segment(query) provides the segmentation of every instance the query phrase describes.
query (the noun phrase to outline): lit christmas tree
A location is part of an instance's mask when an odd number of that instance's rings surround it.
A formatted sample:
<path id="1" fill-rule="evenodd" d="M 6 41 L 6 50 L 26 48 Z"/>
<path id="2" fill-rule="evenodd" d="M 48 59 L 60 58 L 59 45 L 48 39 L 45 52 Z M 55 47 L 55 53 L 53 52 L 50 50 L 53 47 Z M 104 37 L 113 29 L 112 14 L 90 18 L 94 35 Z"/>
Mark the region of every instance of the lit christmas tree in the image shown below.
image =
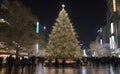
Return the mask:
<path id="1" fill-rule="evenodd" d="M 46 56 L 46 57 L 51 58 L 57 58 L 55 57 L 60 58 L 78 58 L 82 57 L 82 50 L 80 49 L 80 45 L 78 39 L 77 41 L 77 36 L 74 29 L 73 28 L 72 23 L 71 23 L 67 13 L 65 9 L 64 10 L 65 5 L 62 5 L 62 9 L 59 13 L 58 18 L 57 18 L 52 30 L 51 34 L 49 36 L 49 40 L 47 45 Z"/>

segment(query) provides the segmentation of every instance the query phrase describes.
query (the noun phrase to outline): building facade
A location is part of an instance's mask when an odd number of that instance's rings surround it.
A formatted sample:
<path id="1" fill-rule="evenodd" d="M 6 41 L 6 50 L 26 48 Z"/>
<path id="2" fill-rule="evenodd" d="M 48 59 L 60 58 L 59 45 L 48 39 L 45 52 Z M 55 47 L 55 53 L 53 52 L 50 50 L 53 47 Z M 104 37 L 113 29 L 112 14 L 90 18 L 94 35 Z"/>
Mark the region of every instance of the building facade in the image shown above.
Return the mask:
<path id="1" fill-rule="evenodd" d="M 116 49 L 120 48 L 120 0 L 106 0 L 107 6 L 107 13 L 106 14 L 107 18 L 106 16 L 107 22 L 107 28 L 109 29 L 108 32 L 108 39 L 109 37 L 108 43 L 110 44 L 110 48 L 112 49 Z"/>

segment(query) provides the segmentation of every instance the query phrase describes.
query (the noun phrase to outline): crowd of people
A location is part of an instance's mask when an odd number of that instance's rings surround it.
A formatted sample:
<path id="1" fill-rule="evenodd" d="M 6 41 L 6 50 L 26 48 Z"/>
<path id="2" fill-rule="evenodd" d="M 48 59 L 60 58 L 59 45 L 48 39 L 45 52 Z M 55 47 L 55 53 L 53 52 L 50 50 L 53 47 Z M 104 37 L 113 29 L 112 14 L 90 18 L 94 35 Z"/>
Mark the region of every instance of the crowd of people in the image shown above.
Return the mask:
<path id="1" fill-rule="evenodd" d="M 118 57 L 113 56 L 111 57 L 107 56 L 109 57 L 91 57 L 86 59 L 88 59 L 87 64 L 96 66 L 103 65 L 109 65 L 107 66 L 111 65 L 116 68 L 116 67 L 120 65 L 120 58 Z"/>
<path id="2" fill-rule="evenodd" d="M 6 58 L 6 63 L 3 63 L 3 57 L 0 57 L 0 67 L 6 66 L 7 68 L 8 66 L 8 70 L 10 73 L 13 67 L 14 67 L 18 68 L 16 67 L 21 67 L 22 69 L 23 71 L 25 66 L 31 67 L 35 67 L 38 63 L 42 63 L 43 65 L 44 59 L 43 57 L 34 57 L 36 56 L 28 57 L 23 57 L 25 56 L 21 57 L 17 57 L 19 56 L 14 57 L 11 55 Z"/>
<path id="3" fill-rule="evenodd" d="M 60 66 L 65 67 L 69 65 L 70 66 L 80 67 L 81 66 L 88 66 L 86 65 L 92 66 L 107 65 L 111 65 L 115 67 L 115 69 L 118 65 L 119 67 L 120 62 L 120 58 L 114 56 L 110 57 L 86 57 L 75 59 L 74 58 L 74 62 L 68 64 L 66 61 L 68 59 L 64 58 L 60 59 L 63 61 L 61 62 L 60 63 L 58 58 L 56 58 L 55 57 L 54 62 L 53 64 L 52 59 L 46 59 L 48 60 L 47 64 L 45 61 L 47 60 L 43 57 L 37 57 L 33 56 L 28 58 L 23 57 L 21 58 L 19 57 L 15 58 L 11 56 L 13 55 L 10 55 L 10 56 L 6 58 L 6 64 L 4 65 L 8 66 L 9 70 L 11 70 L 13 66 L 19 67 L 20 65 L 23 70 L 25 66 L 27 66 L 31 67 L 29 66 L 33 67 L 37 65 L 39 63 L 41 63 L 43 67 L 45 65 L 49 66 L 60 67 Z M 3 63 L 3 59 L 1 56 L 0 58 L 0 66 L 1 68 L 3 64 L 2 61 Z"/>
<path id="4" fill-rule="evenodd" d="M 62 67 L 61 66 L 63 67 L 68 66 L 76 67 L 85 66 L 94 66 L 99 67 L 101 65 L 106 66 L 110 66 L 111 65 L 116 68 L 116 67 L 120 65 L 120 58 L 119 57 L 111 56 L 113 57 L 106 56 L 108 57 L 84 57 L 76 59 L 74 59 L 74 62 L 70 63 L 66 63 L 66 60 L 68 59 L 63 58 L 61 63 L 60 61 L 59 63 L 59 59 L 57 58 L 55 58 L 55 62 L 51 62 L 53 61 L 49 59 L 47 63 L 47 66 Z"/>

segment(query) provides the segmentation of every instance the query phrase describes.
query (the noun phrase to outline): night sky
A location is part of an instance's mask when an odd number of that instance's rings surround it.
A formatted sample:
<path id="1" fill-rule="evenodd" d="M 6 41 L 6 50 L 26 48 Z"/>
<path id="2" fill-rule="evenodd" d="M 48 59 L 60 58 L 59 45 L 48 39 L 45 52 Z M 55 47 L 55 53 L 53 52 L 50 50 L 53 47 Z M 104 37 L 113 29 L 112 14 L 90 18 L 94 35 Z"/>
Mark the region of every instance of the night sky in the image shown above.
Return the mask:
<path id="1" fill-rule="evenodd" d="M 95 40 L 97 34 L 97 30 L 102 26 L 106 25 L 106 4 L 105 0 L 21 0 L 23 4 L 24 4 L 29 8 L 30 8 L 33 13 L 39 18 L 39 21 L 41 25 L 45 25 L 47 28 L 46 32 L 48 35 L 51 31 L 52 27 L 53 26 L 56 19 L 58 15 L 58 14 L 62 8 L 61 5 L 64 4 L 65 4 L 66 7 L 65 8 L 68 14 L 70 19 L 73 24 L 74 28 L 76 31 L 77 32 L 79 41 L 84 41 L 87 46 L 90 42 Z"/>

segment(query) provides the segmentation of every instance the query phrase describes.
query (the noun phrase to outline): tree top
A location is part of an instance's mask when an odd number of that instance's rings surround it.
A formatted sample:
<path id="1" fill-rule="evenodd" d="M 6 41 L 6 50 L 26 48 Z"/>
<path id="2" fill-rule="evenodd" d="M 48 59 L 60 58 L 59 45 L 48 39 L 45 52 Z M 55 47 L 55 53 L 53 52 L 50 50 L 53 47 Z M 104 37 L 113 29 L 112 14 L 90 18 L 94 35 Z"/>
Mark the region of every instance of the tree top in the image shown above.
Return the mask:
<path id="1" fill-rule="evenodd" d="M 62 4 L 62 8 L 64 9 L 65 8 L 65 4 Z"/>

